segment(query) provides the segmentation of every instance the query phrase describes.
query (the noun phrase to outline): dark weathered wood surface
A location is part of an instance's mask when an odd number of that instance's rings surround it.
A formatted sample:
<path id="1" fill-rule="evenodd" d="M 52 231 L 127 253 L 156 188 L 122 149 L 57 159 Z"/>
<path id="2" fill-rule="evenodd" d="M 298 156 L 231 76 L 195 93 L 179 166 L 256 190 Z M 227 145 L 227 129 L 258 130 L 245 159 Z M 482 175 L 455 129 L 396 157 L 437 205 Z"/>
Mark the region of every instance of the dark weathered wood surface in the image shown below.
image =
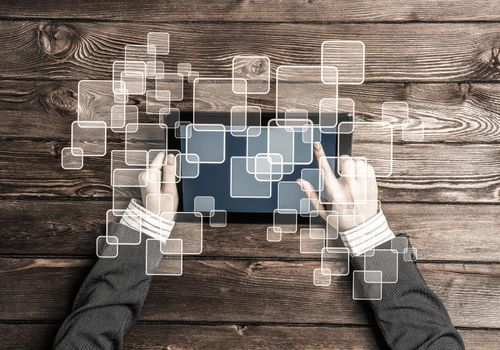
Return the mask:
<path id="1" fill-rule="evenodd" d="M 496 23 L 424 24 L 403 24 L 396 26 L 392 24 L 266 24 L 250 23 L 245 25 L 229 23 L 164 24 L 120 23 L 57 22 L 53 24 L 43 21 L 0 21 L 0 30 L 3 34 L 3 39 L 0 43 L 0 78 L 53 79 L 93 79 L 110 77 L 113 62 L 124 55 L 124 45 L 129 44 L 146 43 L 147 33 L 151 31 L 166 31 L 170 33 L 172 51 L 165 60 L 165 70 L 175 70 L 179 62 L 190 62 L 194 70 L 205 76 L 230 76 L 232 59 L 236 54 L 247 53 L 268 55 L 273 69 L 282 64 L 320 64 L 322 41 L 330 39 L 354 39 L 364 41 L 366 48 L 366 81 L 426 81 L 443 82 L 472 80 L 477 81 L 499 81 L 500 24 Z"/>
<path id="2" fill-rule="evenodd" d="M 355 101 L 356 117 L 360 120 L 381 120 L 381 105 L 388 100 L 407 101 L 410 107 L 410 117 L 425 121 L 425 142 L 500 143 L 500 99 L 500 85 L 479 83 L 417 84 L 383 83 L 369 83 L 357 86 L 339 86 L 340 97 L 349 97 Z M 0 87 L 0 111 L 2 115 L 2 122 L 0 126 L 0 137 L 27 137 L 31 135 L 41 138 L 68 138 L 71 124 L 76 118 L 77 96 L 77 81 L 30 81 L 4 80 Z M 256 105 L 266 112 L 273 112 L 275 108 L 275 94 L 271 93 L 260 97 L 249 97 L 249 104 Z M 192 106 L 192 85 L 188 83 L 185 101 L 172 104 L 183 110 L 190 110 Z M 145 109 L 144 98 L 131 97 L 141 110 Z M 400 131 L 395 129 L 395 141 L 401 141 Z M 148 119 L 144 112 L 140 114 L 141 122 Z"/>
<path id="3" fill-rule="evenodd" d="M 379 179 L 380 199 L 384 201 L 417 202 L 425 201 L 452 202 L 483 202 L 498 203 L 500 196 L 500 144 L 416 144 L 394 144 L 393 156 L 395 160 L 392 176 Z M 110 198 L 112 194 L 110 183 L 110 165 L 109 156 L 101 158 L 85 158 L 83 170 L 70 171 L 60 168 L 60 149 L 70 145 L 69 141 L 53 141 L 7 140 L 2 142 L 0 153 L 0 171 L 4 184 L 0 190 L 0 195 L 11 197 L 24 196 L 37 197 L 41 195 L 49 197 L 99 197 Z M 108 143 L 108 149 L 123 149 L 123 144 Z"/>
<path id="4" fill-rule="evenodd" d="M 260 322 L 288 323 L 369 324 L 360 303 L 351 299 L 351 282 L 348 277 L 335 279 L 330 287 L 315 287 L 312 282 L 313 269 L 319 267 L 319 261 L 274 261 L 253 259 L 249 260 L 184 260 L 183 276 L 170 278 L 157 276 L 152 285 L 140 317 L 141 320 L 157 321 Z M 3 287 L 0 291 L 1 309 L 0 318 L 6 320 L 60 320 L 68 313 L 74 294 L 91 265 L 91 260 L 57 259 L 22 259 L 0 258 L 0 281 Z M 439 295 L 446 307 L 454 324 L 465 327 L 500 327 L 497 310 L 500 306 L 500 269 L 499 265 L 420 263 L 419 269 L 429 285 Z"/>
<path id="5" fill-rule="evenodd" d="M 413 246 L 417 248 L 419 261 L 435 260 L 481 262 L 500 262 L 500 237 L 497 233 L 500 222 L 499 207 L 494 205 L 447 205 L 403 203 L 385 203 L 383 209 L 391 227 L 396 233 L 406 233 L 410 238 Z M 105 212 L 112 206 L 110 201 L 76 201 L 72 200 L 58 201 L 24 200 L 18 201 L 0 200 L 0 227 L 4 227 L 3 240 L 6 244 L 0 245 L 0 255 L 10 255 L 66 256 L 68 255 L 91 256 L 95 254 L 95 238 L 105 232 Z M 229 223 L 225 229 L 211 228 L 207 225 L 204 226 L 204 241 L 203 256 L 234 257 L 318 258 L 313 254 L 299 254 L 299 234 L 285 234 L 281 243 L 266 242 L 266 225 L 254 224 Z"/>
<path id="6" fill-rule="evenodd" d="M 112 62 L 122 57 L 126 43 L 145 43 L 148 31 L 168 31 L 171 36 L 171 53 L 163 58 L 167 70 L 175 70 L 178 62 L 190 62 L 201 75 L 230 77 L 232 56 L 243 53 L 269 55 L 273 71 L 280 64 L 319 64 L 321 41 L 331 39 L 358 39 L 366 43 L 366 83 L 359 86 L 341 86 L 338 93 L 355 101 L 358 120 L 380 120 L 382 102 L 393 100 L 408 101 L 411 116 L 425 121 L 425 143 L 402 142 L 400 131 L 395 130 L 395 175 L 379 181 L 383 209 L 394 232 L 407 233 L 418 251 L 419 267 L 426 281 L 442 298 L 469 349 L 495 349 L 500 341 L 500 264 L 500 84 L 500 14 L 496 1 L 376 1 L 230 1 L 207 2 L 143 0 L 139 6 L 135 1 L 75 2 L 61 0 L 33 1 L 0 1 L 0 265 L 0 349 L 47 349 L 78 288 L 93 261 L 95 237 L 104 232 L 105 211 L 110 207 L 109 158 L 86 159 L 82 171 L 65 171 L 60 168 L 60 150 L 69 144 L 71 122 L 76 119 L 76 96 L 78 79 L 110 79 Z M 280 244 L 265 241 L 265 225 L 232 223 L 225 229 L 205 228 L 204 255 L 186 260 L 184 277 L 155 279 L 139 323 L 126 340 L 126 349 L 261 349 L 278 348 L 301 349 L 376 349 L 378 333 L 363 312 L 359 303 L 350 300 L 350 279 L 341 279 L 326 289 L 312 286 L 312 268 L 318 264 L 316 255 L 300 255 L 298 234 L 286 234 Z M 270 94 L 249 98 L 249 103 L 269 112 L 275 109 L 274 83 Z M 191 98 L 173 105 L 185 111 L 192 108 Z M 123 147 L 121 138 L 111 135 L 110 149 Z M 134 97 L 132 102 L 144 109 L 144 98 Z M 186 97 L 192 93 L 192 85 L 187 84 Z M 151 120 L 142 112 L 141 121 Z M 317 91 L 311 83 L 310 95 Z"/>
<path id="7" fill-rule="evenodd" d="M 325 21 L 348 22 L 360 21 L 367 22 L 387 21 L 391 22 L 412 21 L 500 21 L 497 7 L 493 1 L 483 0 L 473 2 L 462 0 L 453 2 L 428 0 L 416 2 L 409 0 L 395 2 L 388 0 L 378 0 L 376 4 L 369 0 L 356 1 L 352 2 L 321 0 L 314 1 L 296 0 L 281 1 L 277 0 L 265 1 L 255 1 L 229 0 L 217 1 L 217 5 L 202 1 L 166 1 L 150 0 L 142 1 L 139 14 L 136 2 L 115 0 L 102 2 L 97 6 L 91 2 L 73 2 L 62 0 L 47 0 L 43 2 L 33 0 L 29 1 L 6 1 L 0 4 L 0 18 L 44 18 L 59 19 L 63 18 L 116 21 L 164 22 L 189 21 L 287 22 L 320 22 Z"/>
<path id="8" fill-rule="evenodd" d="M 194 349 L 211 350 L 215 348 L 226 349 L 257 350 L 279 349 L 308 350 L 345 349 L 356 350 L 373 350 L 377 340 L 374 327 L 312 326 L 282 326 L 231 324 L 216 325 L 176 324 L 149 324 L 139 323 L 132 330 L 125 340 L 125 349 L 157 350 L 162 349 Z M 0 348 L 5 349 L 12 349 L 35 350 L 50 348 L 59 324 L 0 324 Z M 500 332 L 495 330 L 481 330 L 459 329 L 467 350 L 475 350 L 494 349 L 500 336 Z"/>
<path id="9" fill-rule="evenodd" d="M 216 325 L 176 324 L 150 324 L 138 323 L 126 338 L 125 349 L 157 350 L 162 349 L 200 349 L 205 350 L 222 349 L 261 350 L 276 349 L 309 350 L 346 349 L 355 350 L 373 350 L 377 340 L 374 327 L 314 326 L 282 326 L 231 324 Z M 57 331 L 58 324 L 0 324 L 0 348 L 5 349 L 12 349 L 35 350 L 49 348 Z M 485 330 L 459 329 L 467 350 L 475 350 L 494 349 L 500 337 L 500 332 L 496 330 Z"/>

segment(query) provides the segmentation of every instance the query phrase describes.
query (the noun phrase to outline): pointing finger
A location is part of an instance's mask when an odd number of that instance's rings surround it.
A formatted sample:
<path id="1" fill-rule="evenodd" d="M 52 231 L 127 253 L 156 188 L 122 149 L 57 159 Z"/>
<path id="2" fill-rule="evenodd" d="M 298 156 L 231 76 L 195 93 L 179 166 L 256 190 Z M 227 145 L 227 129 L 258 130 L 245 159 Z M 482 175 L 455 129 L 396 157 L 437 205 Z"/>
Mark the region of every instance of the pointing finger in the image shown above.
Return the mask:
<path id="1" fill-rule="evenodd" d="M 323 180 L 324 187 L 329 197 L 329 200 L 332 201 L 336 198 L 342 196 L 341 186 L 332 169 L 330 165 L 322 147 L 320 143 L 314 143 L 314 152 L 317 160 L 318 166 L 321 170 L 321 177 Z"/>

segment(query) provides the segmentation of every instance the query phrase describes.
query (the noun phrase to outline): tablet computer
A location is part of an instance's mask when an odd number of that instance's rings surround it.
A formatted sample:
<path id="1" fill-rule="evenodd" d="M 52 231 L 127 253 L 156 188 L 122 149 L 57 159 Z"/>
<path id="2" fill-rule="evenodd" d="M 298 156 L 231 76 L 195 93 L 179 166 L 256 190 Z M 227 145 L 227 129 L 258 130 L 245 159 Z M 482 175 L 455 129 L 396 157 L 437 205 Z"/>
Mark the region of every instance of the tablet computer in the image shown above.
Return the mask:
<path id="1" fill-rule="evenodd" d="M 229 126 L 221 124 L 187 124 L 191 115 L 181 113 L 180 123 L 183 130 L 170 131 L 168 139 L 170 150 L 177 149 L 182 156 L 181 173 L 184 173 L 178 185 L 180 196 L 179 210 L 189 212 L 198 211 L 199 203 L 204 202 L 218 210 L 225 210 L 227 214 L 227 221 L 250 222 L 272 222 L 274 209 L 294 209 L 286 207 L 297 205 L 303 196 L 298 185 L 294 188 L 290 185 L 305 174 L 313 175 L 318 166 L 312 152 L 312 141 L 321 141 L 327 156 L 338 156 L 344 154 L 351 154 L 352 142 L 352 133 L 337 133 L 334 127 L 323 133 L 317 125 L 307 132 L 299 128 L 288 128 L 284 125 L 272 124 L 276 114 L 261 114 L 261 126 L 248 127 L 244 130 L 231 131 Z M 352 122 L 353 116 L 347 113 L 338 114 L 338 122 Z M 213 117 L 205 120 L 218 120 L 215 112 Z M 296 211 L 300 212 L 302 208 L 296 207 Z M 308 116 L 313 121 L 315 116 Z"/>

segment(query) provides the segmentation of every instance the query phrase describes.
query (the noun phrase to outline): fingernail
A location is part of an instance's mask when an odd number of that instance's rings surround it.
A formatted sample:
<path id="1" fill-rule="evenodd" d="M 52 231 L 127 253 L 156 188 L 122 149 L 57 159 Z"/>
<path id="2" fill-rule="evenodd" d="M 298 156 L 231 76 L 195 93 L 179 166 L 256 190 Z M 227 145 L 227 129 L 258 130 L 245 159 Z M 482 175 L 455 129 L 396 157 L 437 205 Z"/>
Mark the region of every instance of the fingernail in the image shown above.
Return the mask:
<path id="1" fill-rule="evenodd" d="M 320 150 L 321 148 L 321 144 L 319 142 L 315 142 L 314 145 L 314 149 L 316 150 Z"/>

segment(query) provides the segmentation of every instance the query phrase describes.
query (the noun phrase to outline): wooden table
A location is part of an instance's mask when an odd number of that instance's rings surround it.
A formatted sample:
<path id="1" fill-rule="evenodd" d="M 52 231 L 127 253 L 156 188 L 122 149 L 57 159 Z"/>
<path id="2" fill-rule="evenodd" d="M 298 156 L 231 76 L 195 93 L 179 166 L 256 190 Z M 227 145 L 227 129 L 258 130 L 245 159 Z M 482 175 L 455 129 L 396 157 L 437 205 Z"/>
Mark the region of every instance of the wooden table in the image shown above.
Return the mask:
<path id="1" fill-rule="evenodd" d="M 321 41 L 329 39 L 356 39 L 366 43 L 366 84 L 340 88 L 340 95 L 354 98 L 358 117 L 364 120 L 380 120 L 381 104 L 389 100 L 406 100 L 411 108 L 410 115 L 425 121 L 426 137 L 423 143 L 396 142 L 394 152 L 397 168 L 394 176 L 379 181 L 384 210 L 394 232 L 407 232 L 418 251 L 419 267 L 428 284 L 440 295 L 469 349 L 497 349 L 500 339 L 500 16 L 497 1 L 397 1 L 222 1 L 213 6 L 201 1 L 133 1 L 81 2 L 49 0 L 45 1 L 0 1 L 0 179 L 0 349 L 48 349 L 59 324 L 68 312 L 75 293 L 94 260 L 95 237 L 104 231 L 105 211 L 110 207 L 109 158 L 86 159 L 81 171 L 66 171 L 60 168 L 60 149 L 69 145 L 70 123 L 76 119 L 77 82 L 81 79 L 110 79 L 111 63 L 122 55 L 125 43 L 143 43 L 149 31 L 168 31 L 171 36 L 171 53 L 165 61 L 166 70 L 175 70 L 178 62 L 190 62 L 201 75 L 229 75 L 232 56 L 243 53 L 269 55 L 273 69 L 282 64 L 319 64 Z M 287 234 L 281 243 L 268 243 L 265 238 L 265 226 L 250 224 L 230 224 L 226 229 L 206 229 L 204 255 L 186 260 L 184 276 L 155 279 L 137 326 L 126 339 L 126 348 L 155 349 L 345 349 L 376 349 L 379 335 L 358 302 L 351 301 L 349 279 L 336 280 L 328 289 L 312 285 L 312 271 L 318 260 L 299 255 L 298 234 Z M 274 94 L 249 100 L 268 111 L 274 110 Z M 178 105 L 184 111 L 192 107 L 189 99 Z M 120 140 L 110 140 L 111 147 L 120 145 Z M 144 100 L 135 101 L 143 108 Z"/>

